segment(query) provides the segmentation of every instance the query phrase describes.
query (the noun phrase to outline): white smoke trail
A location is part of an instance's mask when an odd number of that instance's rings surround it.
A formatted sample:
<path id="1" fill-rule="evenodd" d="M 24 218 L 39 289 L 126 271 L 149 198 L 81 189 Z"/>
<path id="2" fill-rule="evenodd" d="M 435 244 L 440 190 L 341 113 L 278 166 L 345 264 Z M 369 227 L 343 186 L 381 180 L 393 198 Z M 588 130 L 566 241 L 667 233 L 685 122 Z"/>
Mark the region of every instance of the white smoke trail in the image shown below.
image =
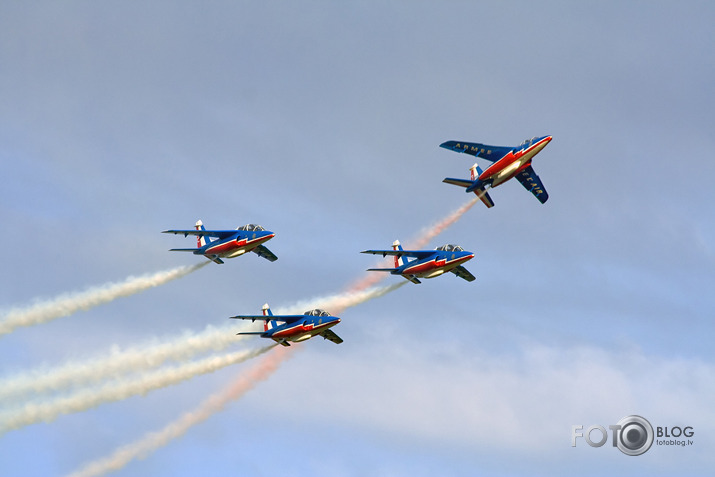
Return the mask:
<path id="1" fill-rule="evenodd" d="M 179 361 L 187 360 L 201 353 L 212 351 L 218 352 L 233 344 L 249 338 L 248 336 L 235 336 L 235 327 L 224 326 L 220 327 L 208 326 L 204 331 L 197 334 L 186 332 L 179 336 L 159 342 L 155 342 L 122 350 L 114 348 L 108 355 L 67 362 L 59 366 L 39 368 L 0 380 L 0 402 L 13 398 L 20 399 L 27 395 L 32 395 L 69 389 L 97 382 L 129 373 L 156 368 L 170 360 Z"/>
<path id="2" fill-rule="evenodd" d="M 81 310 L 85 311 L 96 306 L 107 303 L 121 297 L 129 296 L 166 283 L 182 277 L 195 271 L 210 263 L 209 261 L 190 266 L 183 266 L 172 269 L 136 277 L 132 276 L 121 282 L 109 283 L 88 289 L 84 291 L 64 294 L 51 299 L 41 301 L 26 307 L 13 308 L 0 315 L 0 335 L 9 333 L 18 327 L 36 325 L 69 315 Z"/>
<path id="3" fill-rule="evenodd" d="M 150 453 L 163 446 L 172 440 L 182 436 L 193 426 L 207 419 L 217 412 L 221 411 L 228 403 L 239 398 L 257 384 L 271 375 L 288 355 L 290 348 L 280 347 L 267 356 L 263 360 L 232 382 L 230 386 L 206 399 L 193 411 L 185 413 L 176 420 L 159 431 L 149 433 L 137 441 L 121 447 L 109 456 L 88 463 L 73 473 L 68 477 L 92 477 L 121 469 L 134 459 L 147 457 Z"/>
<path id="4" fill-rule="evenodd" d="M 84 411 L 105 403 L 121 400 L 182 382 L 196 376 L 216 371 L 227 366 L 239 363 L 259 355 L 271 349 L 275 344 L 266 347 L 230 353 L 222 356 L 213 356 L 181 365 L 163 368 L 135 376 L 109 382 L 98 388 L 86 388 L 68 396 L 59 397 L 46 402 L 29 402 L 17 409 L 0 413 L 0 434 L 5 432 L 42 421 L 50 422 L 60 415 Z"/>
<path id="5" fill-rule="evenodd" d="M 143 373 L 138 376 L 115 380 L 98 387 L 87 387 L 67 396 L 36 402 L 29 402 L 16 409 L 0 414 L 0 433 L 42 421 L 51 421 L 59 415 L 83 411 L 104 403 L 125 399 L 131 396 L 145 393 L 252 358 L 268 349 L 264 348 L 258 351 L 243 351 L 221 356 L 214 356 L 181 365 Z M 236 337 L 231 331 L 212 328 L 199 337 L 195 336 L 184 337 L 172 343 L 165 343 L 152 349 L 136 350 L 118 356 L 113 363 L 110 357 L 95 363 L 73 363 L 63 369 L 62 383 L 76 383 L 79 378 L 94 381 L 116 376 L 118 368 L 125 372 L 136 371 L 148 365 L 154 366 L 156 362 L 141 360 L 142 353 L 157 360 L 168 359 L 168 356 L 179 357 L 235 343 Z M 355 292 L 351 291 L 299 303 L 276 314 L 298 313 L 294 311 L 317 306 L 329 307 L 340 311 L 388 293 L 402 286 L 402 282 L 394 285 Z M 47 390 L 50 382 L 56 387 L 58 381 L 53 370 L 49 370 L 41 377 L 34 376 L 35 382 L 42 382 L 40 386 Z M 32 377 L 25 375 L 24 380 L 26 390 Z M 18 390 L 20 386 L 14 384 L 14 391 Z"/>
<path id="6" fill-rule="evenodd" d="M 207 419 L 215 413 L 222 410 L 229 402 L 239 398 L 260 381 L 268 378 L 291 353 L 292 348 L 282 348 L 269 355 L 260 363 L 253 367 L 228 387 L 206 399 L 196 410 L 183 415 L 160 431 L 149 433 L 139 440 L 118 449 L 109 456 L 89 463 L 70 475 L 70 477 L 92 477 L 121 469 L 134 459 L 147 457 L 150 453 L 167 444 L 172 440 L 183 435 L 193 426 Z M 390 292 L 406 284 L 406 280 L 387 287 L 374 287 L 378 282 L 384 279 L 384 274 L 354 282 L 345 292 L 328 297 L 319 298 L 308 300 L 280 310 L 284 314 L 298 313 L 300 309 L 322 307 L 337 315 L 341 314 L 345 309 Z M 415 248 L 424 247 L 429 241 L 454 223 L 478 201 L 474 198 L 443 219 L 422 231 L 420 235 L 410 246 Z"/>
<path id="7" fill-rule="evenodd" d="M 215 413 L 221 411 L 228 403 L 239 398 L 261 381 L 267 379 L 292 352 L 296 348 L 281 348 L 276 350 L 254 366 L 223 390 L 212 395 L 200 404 L 196 410 L 186 413 L 159 431 L 149 433 L 138 440 L 120 448 L 108 456 L 89 463 L 72 473 L 70 477 L 92 477 L 121 469 L 133 460 L 143 458 L 172 440 L 183 435 L 193 426 L 207 419 Z M 409 282 L 402 281 L 390 286 L 363 290 L 351 290 L 331 296 L 309 300 L 276 310 L 276 314 L 292 314 L 304 310 L 317 307 L 325 308 L 335 314 L 341 314 L 345 309 L 384 295 L 399 288 Z"/>
<path id="8" fill-rule="evenodd" d="M 72 361 L 50 368 L 41 368 L 24 372 L 18 375 L 0 380 L 0 401 L 7 401 L 11 398 L 20 399 L 25 396 L 70 389 L 116 377 L 123 374 L 153 369 L 170 360 L 183 361 L 205 352 L 217 352 L 250 337 L 234 335 L 237 331 L 250 325 L 233 321 L 221 327 L 208 326 L 203 332 L 193 334 L 187 333 L 161 341 L 120 351 L 114 350 L 107 355 L 79 361 Z M 407 282 L 401 282 L 391 286 L 355 291 L 348 291 L 304 301 L 274 310 L 276 314 L 297 314 L 313 308 L 322 307 L 334 315 L 339 315 L 343 310 L 388 293 Z"/>

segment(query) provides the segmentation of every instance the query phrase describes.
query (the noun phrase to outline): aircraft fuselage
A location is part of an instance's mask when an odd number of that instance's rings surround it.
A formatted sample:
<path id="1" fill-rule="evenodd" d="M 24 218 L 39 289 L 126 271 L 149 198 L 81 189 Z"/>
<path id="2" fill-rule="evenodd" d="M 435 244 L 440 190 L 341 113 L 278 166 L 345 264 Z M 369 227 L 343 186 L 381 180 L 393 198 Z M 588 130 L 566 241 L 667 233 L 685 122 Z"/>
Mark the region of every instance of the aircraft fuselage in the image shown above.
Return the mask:
<path id="1" fill-rule="evenodd" d="M 264 333 L 262 337 L 270 338 L 277 342 L 285 341 L 298 342 L 305 341 L 334 326 L 340 323 L 341 319 L 333 317 L 321 317 L 314 319 L 309 318 L 288 324 L 287 323 Z"/>
<path id="2" fill-rule="evenodd" d="M 470 252 L 453 252 L 443 256 L 438 256 L 423 260 L 414 260 L 395 272 L 400 275 L 409 275 L 421 278 L 431 278 L 436 277 L 448 272 L 474 257 L 474 254 Z"/>
<path id="3" fill-rule="evenodd" d="M 273 238 L 276 234 L 270 233 L 253 232 L 246 236 L 239 236 L 228 239 L 213 241 L 204 248 L 196 251 L 197 254 L 208 255 L 214 255 L 223 258 L 233 258 L 244 254 L 251 251 L 263 243 Z"/>
<path id="4" fill-rule="evenodd" d="M 547 136 L 537 142 L 519 149 L 513 150 L 497 161 L 490 166 L 479 175 L 478 180 L 484 184 L 488 184 L 493 188 L 507 181 L 529 166 L 534 156 L 540 152 L 551 140 L 552 136 Z"/>

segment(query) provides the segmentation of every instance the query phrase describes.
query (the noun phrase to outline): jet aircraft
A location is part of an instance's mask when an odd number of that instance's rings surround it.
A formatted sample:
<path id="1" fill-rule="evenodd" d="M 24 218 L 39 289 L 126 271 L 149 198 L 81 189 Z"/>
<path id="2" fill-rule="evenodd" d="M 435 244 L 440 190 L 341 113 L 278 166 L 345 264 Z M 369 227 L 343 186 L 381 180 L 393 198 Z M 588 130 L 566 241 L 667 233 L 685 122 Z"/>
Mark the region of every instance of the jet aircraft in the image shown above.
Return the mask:
<path id="1" fill-rule="evenodd" d="M 487 191 L 488 188 L 493 188 L 514 177 L 543 204 L 548 200 L 548 194 L 544 188 L 540 179 L 533 169 L 531 163 L 534 156 L 538 153 L 552 140 L 552 136 L 543 136 L 526 140 L 516 147 L 491 146 L 477 143 L 450 141 L 444 142 L 440 147 L 482 158 L 493 163 L 486 170 L 482 170 L 476 162 L 470 169 L 471 173 L 471 180 L 449 178 L 445 178 L 443 182 L 466 188 L 466 192 L 474 192 L 488 208 L 493 207 L 494 204 Z"/>
<path id="2" fill-rule="evenodd" d="M 301 342 L 318 335 L 337 344 L 344 341 L 330 329 L 342 320 L 332 316 L 324 310 L 318 309 L 307 311 L 300 315 L 273 315 L 268 304 L 262 307 L 263 315 L 237 315 L 229 318 L 236 319 L 264 320 L 264 331 L 248 332 L 240 332 L 236 335 L 258 335 L 262 337 L 271 339 L 284 346 L 290 346 L 290 342 Z"/>
<path id="3" fill-rule="evenodd" d="M 441 246 L 434 250 L 404 250 L 397 239 L 393 244 L 393 250 L 367 250 L 360 253 L 365 253 L 385 256 L 389 255 L 394 256 L 394 268 L 372 268 L 367 271 L 376 271 L 389 272 L 394 275 L 399 275 L 412 282 L 418 284 L 422 282 L 417 278 L 431 278 L 441 275 L 446 272 L 451 272 L 459 277 L 471 282 L 476 279 L 462 264 L 474 257 L 473 253 L 465 250 L 459 246 L 450 244 Z M 409 262 L 407 258 L 415 258 Z"/>
<path id="4" fill-rule="evenodd" d="M 262 244 L 275 236 L 273 232 L 266 230 L 261 225 L 250 224 L 239 227 L 234 230 L 206 230 L 201 220 L 195 223 L 195 230 L 168 230 L 161 233 L 183 234 L 184 236 L 193 235 L 197 236 L 197 248 L 175 249 L 169 251 L 178 251 L 191 252 L 197 255 L 201 255 L 219 264 L 224 264 L 222 258 L 231 258 L 242 255 L 247 252 L 251 251 L 272 262 L 277 260 L 277 256 Z M 212 241 L 210 237 L 217 238 Z"/>

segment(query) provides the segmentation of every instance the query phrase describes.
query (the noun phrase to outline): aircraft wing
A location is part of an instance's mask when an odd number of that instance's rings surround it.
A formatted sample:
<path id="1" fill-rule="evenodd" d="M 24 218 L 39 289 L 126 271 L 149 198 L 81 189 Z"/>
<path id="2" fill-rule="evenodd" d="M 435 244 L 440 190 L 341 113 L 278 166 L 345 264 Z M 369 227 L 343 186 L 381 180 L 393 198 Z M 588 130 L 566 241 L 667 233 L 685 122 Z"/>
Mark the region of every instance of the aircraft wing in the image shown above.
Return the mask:
<path id="1" fill-rule="evenodd" d="M 536 174 L 531 165 L 529 166 L 516 175 L 517 180 L 543 204 L 548 200 L 548 195 L 538 175 Z"/>
<path id="2" fill-rule="evenodd" d="M 440 147 L 458 152 L 467 154 L 485 159 L 491 162 L 495 162 L 514 149 L 512 147 L 492 146 L 479 143 L 451 141 L 448 141 L 441 144 Z"/>
<path id="3" fill-rule="evenodd" d="M 183 234 L 185 237 L 189 235 L 199 236 L 203 236 L 216 237 L 220 239 L 228 237 L 233 235 L 237 233 L 237 230 L 198 230 L 193 229 L 189 230 L 166 230 L 161 233 Z"/>
<path id="4" fill-rule="evenodd" d="M 253 249 L 252 251 L 261 257 L 262 257 L 272 262 L 276 261 L 278 259 L 276 255 L 272 253 L 269 249 L 262 245 L 259 245 L 259 246 Z"/>
<path id="5" fill-rule="evenodd" d="M 458 266 L 450 271 L 459 277 L 464 279 L 470 282 L 475 280 L 476 279 L 466 268 L 462 266 Z"/>
<path id="6" fill-rule="evenodd" d="M 384 257 L 388 255 L 393 256 L 404 256 L 417 258 L 419 259 L 428 257 L 435 254 L 435 250 L 395 250 L 391 249 L 389 250 L 368 250 L 360 252 L 363 253 L 378 255 L 382 255 Z"/>
<path id="7" fill-rule="evenodd" d="M 343 340 L 336 334 L 331 330 L 327 329 L 320 333 L 319 334 L 320 336 L 337 344 L 343 343 Z"/>
<path id="8" fill-rule="evenodd" d="M 278 321 L 282 322 L 291 323 L 299 320 L 305 318 L 305 315 L 275 315 L 277 316 L 269 315 L 239 315 L 228 317 L 234 319 L 241 319 L 254 321 L 258 320 L 265 321 Z"/>

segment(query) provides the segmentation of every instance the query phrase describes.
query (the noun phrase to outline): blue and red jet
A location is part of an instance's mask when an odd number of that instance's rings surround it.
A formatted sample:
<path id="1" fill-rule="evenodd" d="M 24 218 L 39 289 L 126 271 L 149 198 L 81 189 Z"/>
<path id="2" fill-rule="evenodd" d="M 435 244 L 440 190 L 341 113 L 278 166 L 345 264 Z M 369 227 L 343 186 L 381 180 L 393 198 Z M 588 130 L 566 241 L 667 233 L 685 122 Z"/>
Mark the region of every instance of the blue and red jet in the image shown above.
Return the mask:
<path id="1" fill-rule="evenodd" d="M 284 346 L 290 346 L 289 342 L 301 342 L 318 335 L 337 344 L 344 342 L 330 328 L 341 322 L 340 318 L 332 316 L 326 311 L 319 309 L 310 310 L 300 315 L 273 315 L 268 304 L 262 307 L 263 315 L 237 315 L 229 318 L 236 319 L 264 320 L 264 331 L 248 332 L 239 332 L 238 335 L 257 335 L 263 338 L 271 339 Z"/>
<path id="2" fill-rule="evenodd" d="M 393 250 L 367 250 L 360 253 L 364 253 L 387 256 L 388 255 L 394 256 L 394 268 L 372 268 L 367 271 L 379 271 L 401 276 L 410 281 L 417 284 L 422 283 L 417 278 L 431 278 L 442 275 L 446 272 L 451 272 L 459 277 L 471 282 L 476 279 L 462 264 L 474 257 L 474 253 L 464 250 L 461 246 L 449 244 L 441 246 L 434 250 L 404 250 L 399 241 L 393 243 Z M 415 259 L 408 262 L 407 257 Z"/>
<path id="3" fill-rule="evenodd" d="M 186 236 L 191 235 L 197 236 L 197 248 L 175 249 L 169 251 L 178 251 L 191 252 L 197 255 L 201 255 L 219 264 L 224 264 L 222 258 L 232 258 L 252 251 L 258 255 L 272 262 L 277 260 L 277 256 L 262 244 L 276 236 L 273 232 L 266 230 L 261 225 L 250 224 L 239 227 L 234 230 L 206 230 L 201 220 L 195 223 L 195 230 L 167 230 L 162 233 L 182 234 Z M 217 239 L 212 241 L 210 237 L 214 237 Z"/>
<path id="4" fill-rule="evenodd" d="M 474 192 L 488 208 L 495 206 L 487 191 L 488 188 L 493 188 L 514 177 L 543 204 L 548 200 L 548 195 L 540 179 L 531 166 L 532 159 L 537 154 L 552 140 L 552 136 L 543 136 L 526 140 L 516 147 L 491 146 L 478 143 L 450 141 L 444 142 L 440 147 L 482 158 L 493 163 L 486 170 L 482 170 L 476 163 L 470 168 L 471 174 L 471 180 L 451 178 L 445 178 L 443 182 L 466 188 L 466 192 Z"/>

